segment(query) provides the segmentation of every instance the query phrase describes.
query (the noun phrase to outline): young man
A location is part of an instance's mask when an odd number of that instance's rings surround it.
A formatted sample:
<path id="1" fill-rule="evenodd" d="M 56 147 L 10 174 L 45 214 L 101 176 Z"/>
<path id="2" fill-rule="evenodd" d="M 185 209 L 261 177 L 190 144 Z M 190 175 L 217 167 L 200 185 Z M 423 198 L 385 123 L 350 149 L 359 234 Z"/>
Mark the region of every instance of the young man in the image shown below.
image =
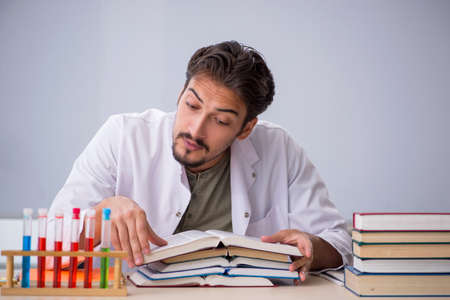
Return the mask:
<path id="1" fill-rule="evenodd" d="M 123 114 L 110 117 L 76 161 L 69 177 L 51 206 L 50 215 L 58 208 L 64 208 L 69 216 L 71 207 L 82 207 L 82 217 L 87 208 L 96 207 L 98 225 L 101 220 L 101 208 L 111 207 L 112 243 L 114 248 L 128 251 L 128 265 L 142 264 L 144 253 L 149 253 L 149 242 L 161 246 L 166 242 L 160 237 L 191 229 L 219 229 L 252 236 L 261 236 L 262 241 L 287 243 L 297 246 L 306 256 L 292 263 L 291 269 L 299 271 L 301 281 L 305 280 L 307 271 L 338 267 L 351 260 L 351 241 L 346 231 L 344 220 L 329 200 L 326 188 L 314 167 L 302 150 L 282 128 L 268 122 L 258 121 L 257 116 L 271 104 L 274 94 L 274 84 L 271 72 L 258 52 L 233 40 L 202 48 L 191 57 L 188 65 L 185 84 L 179 96 L 176 113 L 166 113 L 152 109 L 140 114 Z M 96 226 L 95 244 L 100 242 L 100 226 Z M 70 227 L 67 221 L 65 235 L 69 237 Z"/>

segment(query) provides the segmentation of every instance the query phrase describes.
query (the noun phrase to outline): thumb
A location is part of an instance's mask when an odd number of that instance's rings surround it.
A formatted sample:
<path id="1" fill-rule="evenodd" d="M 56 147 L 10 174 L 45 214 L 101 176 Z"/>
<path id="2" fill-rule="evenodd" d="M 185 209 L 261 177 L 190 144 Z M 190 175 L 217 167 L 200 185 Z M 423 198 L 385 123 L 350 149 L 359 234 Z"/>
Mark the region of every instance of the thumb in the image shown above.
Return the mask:
<path id="1" fill-rule="evenodd" d="M 283 231 L 280 231 L 270 236 L 261 236 L 261 241 L 266 242 L 273 243 L 282 242 L 285 238 L 287 233 Z"/>

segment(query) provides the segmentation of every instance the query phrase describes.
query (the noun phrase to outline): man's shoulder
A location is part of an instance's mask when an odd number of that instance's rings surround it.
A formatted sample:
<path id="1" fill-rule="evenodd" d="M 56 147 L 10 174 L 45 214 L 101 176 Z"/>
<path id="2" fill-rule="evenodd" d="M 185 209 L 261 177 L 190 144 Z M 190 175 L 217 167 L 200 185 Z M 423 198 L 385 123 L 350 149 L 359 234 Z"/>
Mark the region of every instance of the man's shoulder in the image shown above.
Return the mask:
<path id="1" fill-rule="evenodd" d="M 279 125 L 276 124 L 268 121 L 262 120 L 258 120 L 258 123 L 256 124 L 250 137 L 251 140 L 260 139 L 266 140 L 281 139 L 285 140 L 290 138 L 290 136 L 286 129 L 285 129 Z"/>

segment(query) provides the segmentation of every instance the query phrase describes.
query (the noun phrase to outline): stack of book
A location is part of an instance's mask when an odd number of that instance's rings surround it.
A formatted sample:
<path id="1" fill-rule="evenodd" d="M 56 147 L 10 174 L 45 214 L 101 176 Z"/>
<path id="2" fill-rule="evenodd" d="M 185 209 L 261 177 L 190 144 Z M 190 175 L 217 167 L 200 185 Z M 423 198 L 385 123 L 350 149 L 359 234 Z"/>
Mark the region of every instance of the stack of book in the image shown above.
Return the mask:
<path id="1" fill-rule="evenodd" d="M 352 231 L 354 265 L 345 267 L 345 286 L 354 293 L 361 296 L 450 296 L 450 213 L 353 213 L 353 233 Z"/>
<path id="2" fill-rule="evenodd" d="M 289 270 L 291 258 L 303 256 L 296 246 L 261 242 L 259 239 L 216 230 L 202 231 L 191 230 L 173 235 L 167 238 L 168 245 L 161 247 L 152 248 L 149 255 L 144 256 L 144 264 L 128 276 L 130 281 L 139 287 L 188 286 L 272 286 L 285 279 L 298 279 L 298 272 Z"/>

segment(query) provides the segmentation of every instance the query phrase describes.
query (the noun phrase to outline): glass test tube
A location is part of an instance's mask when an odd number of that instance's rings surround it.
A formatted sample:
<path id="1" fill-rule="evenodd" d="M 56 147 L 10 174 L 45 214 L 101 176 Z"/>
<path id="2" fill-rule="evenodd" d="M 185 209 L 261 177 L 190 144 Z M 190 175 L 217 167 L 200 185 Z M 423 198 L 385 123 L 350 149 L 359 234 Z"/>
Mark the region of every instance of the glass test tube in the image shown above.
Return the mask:
<path id="1" fill-rule="evenodd" d="M 32 223 L 32 216 L 33 210 L 30 208 L 24 208 L 23 211 L 23 250 L 31 250 Z M 21 287 L 26 288 L 30 288 L 30 256 L 22 256 L 22 274 Z"/>
<path id="2" fill-rule="evenodd" d="M 79 245 L 79 230 L 80 218 L 79 216 L 80 212 L 80 208 L 73 208 L 73 211 L 71 227 L 71 251 L 78 251 Z M 69 272 L 69 276 L 68 287 L 71 288 L 75 288 L 77 281 L 77 272 L 78 256 L 70 256 Z"/>
<path id="3" fill-rule="evenodd" d="M 95 209 L 89 209 L 87 212 L 87 218 L 85 230 L 85 251 L 93 251 L 93 243 L 95 232 Z M 93 257 L 86 257 L 84 263 L 84 288 L 92 288 L 92 269 Z"/>
<path id="4" fill-rule="evenodd" d="M 48 210 L 45 208 L 39 208 L 38 211 L 38 223 L 39 228 L 38 243 L 38 250 L 42 251 L 46 251 L 46 242 L 47 220 L 47 214 Z M 41 288 L 45 287 L 45 264 L 46 256 L 38 256 L 38 262 L 37 273 L 38 273 L 37 288 Z"/>
<path id="5" fill-rule="evenodd" d="M 103 208 L 102 219 L 101 243 L 101 252 L 109 252 L 111 243 L 110 238 L 111 240 L 111 225 L 110 216 L 111 210 L 108 208 Z M 100 280 L 100 288 L 107 288 L 108 286 L 109 261 L 109 257 L 101 257 Z"/>
<path id="6" fill-rule="evenodd" d="M 64 213 L 62 210 L 58 210 L 55 214 L 55 233 L 54 250 L 57 251 L 62 251 L 63 235 L 63 231 Z M 61 286 L 61 265 L 62 257 L 55 256 L 54 259 L 53 287 L 56 288 L 60 288 Z"/>

